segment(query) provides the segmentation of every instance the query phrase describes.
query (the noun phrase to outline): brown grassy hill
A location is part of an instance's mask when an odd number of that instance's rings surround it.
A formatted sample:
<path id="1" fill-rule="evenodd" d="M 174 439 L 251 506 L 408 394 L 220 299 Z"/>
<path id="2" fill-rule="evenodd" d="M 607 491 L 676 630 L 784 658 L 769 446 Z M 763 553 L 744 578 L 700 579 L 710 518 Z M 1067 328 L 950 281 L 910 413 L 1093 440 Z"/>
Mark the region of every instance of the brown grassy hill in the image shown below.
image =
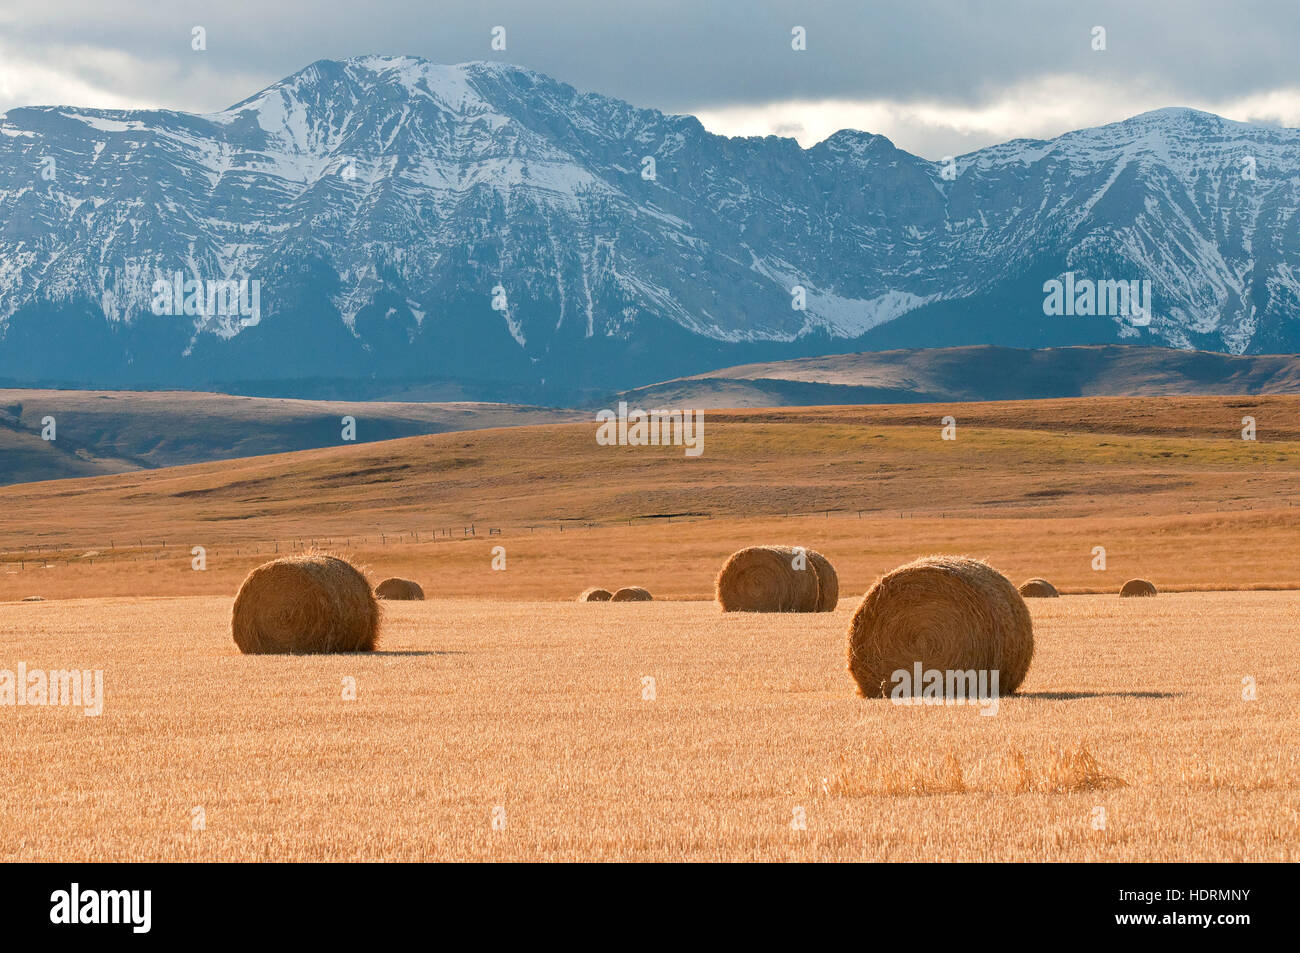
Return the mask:
<path id="1" fill-rule="evenodd" d="M 103 392 L 0 389 L 0 485 L 122 472 L 341 445 L 341 417 L 356 418 L 358 443 L 419 435 L 584 419 L 584 413 L 516 405 L 454 402 L 296 400 L 182 392 Z M 1109 345 L 1031 350 L 991 347 L 971 347 L 863 353 L 740 366 L 642 388 L 624 395 L 633 405 L 705 408 L 775 407 L 1052 398 L 1097 395 L 1280 394 L 1300 392 L 1300 356 L 1237 356 L 1144 347 Z M 58 439 L 52 443 L 40 440 L 40 420 L 48 414 L 58 420 Z M 1153 432 L 1166 432 L 1161 421 Z"/>
<path id="2" fill-rule="evenodd" d="M 1090 570 L 1091 548 L 1103 544 L 1111 554 L 1110 574 L 1151 575 L 1163 586 L 1238 586 L 1289 584 L 1300 576 L 1290 563 L 1300 525 L 1300 397 L 1217 398 L 1183 397 L 719 411 L 706 416 L 704 455 L 688 459 L 680 447 L 605 447 L 595 444 L 595 422 L 480 430 L 0 489 L 0 560 L 26 567 L 0 580 L 0 599 L 37 594 L 231 592 L 244 571 L 274 551 L 320 544 L 348 550 L 377 572 L 414 578 L 432 593 L 568 599 L 590 584 L 647 584 L 668 597 L 705 597 L 725 554 L 746 543 L 806 540 L 841 564 L 847 593 L 909 557 L 937 549 L 989 556 L 1013 575 L 1043 575 L 1070 589 L 1103 589 L 1123 582 Z M 190 546 L 206 546 L 213 561 L 207 573 L 189 571 Z M 508 572 L 490 572 L 490 547 L 505 544 L 512 560 Z M 956 417 L 958 440 L 940 440 L 940 418 Z M 1241 440 L 1241 417 L 1257 418 L 1258 441 Z M 48 563 L 54 567 L 38 578 L 27 570 Z"/>

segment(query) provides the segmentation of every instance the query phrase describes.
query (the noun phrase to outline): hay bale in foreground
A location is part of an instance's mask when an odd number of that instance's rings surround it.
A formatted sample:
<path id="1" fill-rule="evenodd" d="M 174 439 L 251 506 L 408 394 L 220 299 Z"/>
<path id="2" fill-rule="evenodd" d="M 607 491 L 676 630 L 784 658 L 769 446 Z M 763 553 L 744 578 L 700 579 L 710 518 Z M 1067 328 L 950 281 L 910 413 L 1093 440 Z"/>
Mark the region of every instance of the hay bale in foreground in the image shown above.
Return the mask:
<path id="1" fill-rule="evenodd" d="M 1018 587 L 1018 591 L 1023 598 L 1056 598 L 1060 595 L 1058 591 L 1049 581 L 1039 578 L 1034 578 L 1026 581 Z"/>
<path id="2" fill-rule="evenodd" d="M 855 611 L 849 628 L 848 667 L 863 697 L 887 697 L 895 686 L 894 673 L 902 670 L 912 674 L 918 662 L 923 671 L 998 671 L 998 694 L 1013 693 L 1026 676 L 1033 653 L 1032 619 L 1022 597 L 1006 577 L 983 562 L 963 557 L 941 555 L 925 557 L 900 567 L 877 580 Z M 916 695 L 922 686 L 913 686 Z"/>
<path id="3" fill-rule="evenodd" d="M 769 545 L 744 548 L 731 554 L 715 580 L 715 598 L 723 611 L 774 612 L 810 612 L 818 610 L 820 591 L 817 563 L 808 552 L 802 569 L 795 569 L 797 553 L 794 547 Z"/>
<path id="4" fill-rule="evenodd" d="M 598 587 L 593 587 L 585 590 L 578 597 L 578 602 L 604 602 L 611 601 L 612 595 L 610 591 L 606 589 Z"/>
<path id="5" fill-rule="evenodd" d="M 425 600 L 425 595 L 423 589 L 419 584 L 413 581 L 397 577 L 392 577 L 382 581 L 375 589 L 376 598 L 388 600 Z"/>
<path id="6" fill-rule="evenodd" d="M 1120 591 L 1120 597 L 1148 597 L 1157 595 L 1157 588 L 1150 582 L 1143 579 L 1131 579 L 1124 583 Z"/>
<path id="7" fill-rule="evenodd" d="M 818 576 L 819 592 L 816 608 L 817 612 L 829 612 L 834 610 L 838 603 L 838 576 L 833 566 L 825 556 L 813 550 L 807 550 L 808 561 L 814 565 Z"/>
<path id="8" fill-rule="evenodd" d="M 634 587 L 624 587 L 619 589 L 613 593 L 610 599 L 611 602 L 648 601 L 652 601 L 652 596 L 649 591 L 641 587 L 632 586 Z"/>
<path id="9" fill-rule="evenodd" d="M 341 558 L 320 554 L 281 557 L 255 568 L 244 580 L 234 602 L 231 625 L 233 639 L 244 654 L 356 652 L 374 650 L 380 611 L 368 581 L 356 568 Z"/>

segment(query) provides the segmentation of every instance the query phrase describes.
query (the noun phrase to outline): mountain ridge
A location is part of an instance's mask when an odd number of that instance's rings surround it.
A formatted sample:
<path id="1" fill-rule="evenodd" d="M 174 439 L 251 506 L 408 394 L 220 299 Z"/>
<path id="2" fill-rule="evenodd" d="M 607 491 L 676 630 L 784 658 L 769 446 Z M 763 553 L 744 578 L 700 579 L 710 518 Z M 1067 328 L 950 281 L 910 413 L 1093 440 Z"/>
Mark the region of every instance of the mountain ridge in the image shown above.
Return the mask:
<path id="1" fill-rule="evenodd" d="M 446 66 L 417 58 L 370 55 L 315 62 L 217 113 L 20 106 L 0 116 L 0 378 L 77 386 L 227 389 L 258 379 L 293 397 L 299 379 L 330 379 L 346 397 L 395 379 L 459 381 L 471 398 L 570 403 L 591 395 L 742 363 L 869 349 L 976 344 L 1039 346 L 1126 342 L 1248 353 L 1300 350 L 1300 235 L 1293 213 L 1300 197 L 1300 131 L 1231 121 L 1186 107 L 1170 107 L 1047 140 L 1014 140 L 937 163 L 913 156 L 877 134 L 845 129 L 806 149 L 792 139 L 711 135 L 694 117 L 668 115 L 574 88 L 526 68 L 486 60 Z M 1056 318 L 1043 314 L 1043 283 L 1069 272 L 1089 281 L 1149 279 L 1153 290 L 1149 327 L 1117 315 Z M 154 314 L 153 281 L 176 274 L 210 283 L 239 278 L 261 282 L 258 320 Z"/>

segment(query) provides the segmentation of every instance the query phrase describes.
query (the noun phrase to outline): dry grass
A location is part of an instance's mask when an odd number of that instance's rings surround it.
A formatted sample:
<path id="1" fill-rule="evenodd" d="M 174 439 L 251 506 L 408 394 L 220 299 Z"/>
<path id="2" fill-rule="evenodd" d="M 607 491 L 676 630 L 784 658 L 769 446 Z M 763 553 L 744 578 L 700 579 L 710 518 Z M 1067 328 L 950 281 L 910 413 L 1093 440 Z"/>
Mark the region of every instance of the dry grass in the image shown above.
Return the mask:
<path id="1" fill-rule="evenodd" d="M 626 586 L 615 590 L 611 595 L 609 602 L 646 602 L 653 601 L 653 596 L 648 590 L 640 586 Z"/>
<path id="2" fill-rule="evenodd" d="M 98 719 L 68 709 L 2 708 L 7 743 L 0 747 L 0 860 L 202 859 L 625 859 L 1300 860 L 1300 760 L 1293 727 L 1300 690 L 1294 635 L 1300 604 L 1296 593 L 1163 594 L 1155 600 L 1119 600 L 1113 593 L 1033 602 L 1037 654 L 1020 696 L 1001 700 L 996 717 L 969 707 L 910 707 L 858 698 L 842 664 L 850 604 L 830 613 L 798 617 L 719 613 L 712 603 L 651 603 L 620 606 L 617 623 L 574 603 L 437 600 L 389 605 L 383 651 L 362 655 L 251 658 L 239 655 L 228 637 L 229 597 L 78 600 L 0 606 L 0 666 L 104 668 L 106 707 Z M 1258 701 L 1241 699 L 1246 675 L 1258 684 Z M 805 809 L 807 830 L 791 830 L 794 807 Z M 342 699 L 342 679 L 356 679 L 356 701 Z M 190 828 L 195 806 L 205 810 L 206 830 Z M 505 808 L 506 829 L 491 829 L 496 806 Z M 1097 807 L 1106 810 L 1106 828 L 1092 829 Z M 644 698 L 646 675 L 654 679 L 654 700 Z"/>
<path id="3" fill-rule="evenodd" d="M 591 583 L 590 566 L 645 583 L 660 599 L 708 599 L 717 569 L 736 547 L 749 540 L 789 539 L 833 555 L 846 601 L 861 595 L 879 574 L 925 552 L 962 552 L 987 559 L 1015 579 L 1045 575 L 1063 592 L 1111 592 L 1134 575 L 1157 580 L 1162 593 L 1204 587 L 1300 586 L 1300 503 L 1300 397 L 1154 398 L 708 412 L 705 455 L 690 460 L 674 448 L 597 447 L 593 423 L 499 429 L 301 452 L 97 478 L 0 488 L 0 598 L 132 595 L 229 594 L 249 570 L 266 559 L 315 544 L 352 553 L 382 576 L 438 579 L 437 596 L 567 601 Z M 960 421 L 957 441 L 940 441 L 938 419 L 949 412 Z M 1259 441 L 1240 440 L 1241 416 L 1257 416 Z M 191 572 L 191 546 L 207 547 L 208 571 Z M 494 545 L 507 547 L 509 572 L 490 571 Z M 1093 572 L 1091 549 L 1107 550 L 1107 571 Z M 472 522 L 478 536 L 461 535 Z"/>
<path id="4" fill-rule="evenodd" d="M 927 670 L 993 672 L 1000 678 L 994 692 L 1015 693 L 1029 668 L 1035 650 L 1032 618 L 1025 602 L 1008 579 L 988 564 L 961 556 L 931 555 L 896 568 L 873 585 L 851 617 L 847 664 L 864 697 L 891 697 L 900 687 L 907 696 L 922 696 L 923 684 L 909 680 L 910 688 L 895 684 L 893 676 L 900 671 L 911 673 L 915 665 Z"/>
<path id="5" fill-rule="evenodd" d="M 304 551 L 314 538 L 321 547 L 348 553 L 376 579 L 393 576 L 421 579 L 437 597 L 567 602 L 591 584 L 593 564 L 613 579 L 634 579 L 650 588 L 657 600 L 710 599 L 718 569 L 741 540 L 796 537 L 817 550 L 834 554 L 842 605 L 855 604 L 878 576 L 915 557 L 934 552 L 966 553 L 984 558 L 1014 579 L 1046 571 L 1063 594 L 1104 593 L 1115 596 L 1125 580 L 1139 574 L 1158 580 L 1161 592 L 1300 588 L 1300 549 L 1300 521 L 1284 511 L 1189 518 L 1110 519 L 998 518 L 961 520 L 932 518 L 846 519 L 723 519 L 529 532 L 526 527 L 506 528 L 500 536 L 431 541 L 379 543 L 377 536 L 302 537 Z M 270 545 L 211 544 L 207 549 L 207 571 L 193 572 L 188 538 L 179 546 L 173 534 L 166 549 L 105 551 L 99 558 L 51 561 L 49 569 L 35 568 L 46 560 L 28 560 L 20 573 L 16 555 L 0 557 L 0 603 L 38 594 L 50 599 L 113 596 L 229 595 L 251 570 L 273 556 Z M 1103 573 L 1091 569 L 1093 545 L 1105 545 L 1109 564 Z M 508 550 L 507 571 L 493 571 L 493 546 Z"/>
<path id="6" fill-rule="evenodd" d="M 906 756 L 886 749 L 864 754 L 853 760 L 843 753 L 834 773 L 822 782 L 825 793 L 837 796 L 919 796 L 981 791 L 1004 794 L 1024 794 L 1028 793 L 1069 794 L 1125 786 L 1124 780 L 1105 773 L 1085 743 L 1070 748 L 1046 750 L 1031 759 L 1019 748 L 1010 749 L 1002 758 L 963 765 L 962 758 L 952 750 L 940 758 L 934 755 Z"/>
<path id="7" fill-rule="evenodd" d="M 1024 581 L 1018 588 L 1019 593 L 1026 598 L 1054 598 L 1059 597 L 1060 593 L 1049 581 L 1039 578 Z"/>
<path id="8" fill-rule="evenodd" d="M 1155 586 L 1147 580 L 1141 579 L 1130 579 L 1124 583 L 1119 592 L 1121 597 L 1152 597 L 1158 594 Z"/>
<path id="9" fill-rule="evenodd" d="M 374 587 L 375 596 L 379 599 L 404 601 L 419 600 L 425 599 L 425 594 L 422 587 L 416 581 L 398 577 L 391 577 L 383 580 Z"/>
<path id="10" fill-rule="evenodd" d="M 1105 773 L 1084 743 L 1071 748 L 1049 749 L 1031 761 L 1019 748 L 1011 750 L 1000 761 L 976 763 L 965 767 L 957 753 L 951 751 L 941 758 L 932 755 L 906 760 L 889 750 L 866 756 L 855 765 L 843 754 L 835 772 L 823 786 L 826 793 L 838 796 L 920 796 L 981 791 L 1004 794 L 1024 794 L 1034 792 L 1050 794 L 1070 794 L 1125 786 L 1124 780 Z"/>
<path id="11" fill-rule="evenodd" d="M 727 558 L 715 581 L 715 600 L 723 612 L 818 612 L 820 600 L 820 576 L 818 562 L 805 552 L 800 566 L 799 554 L 794 547 L 779 545 L 758 545 L 738 550 Z"/>
<path id="12" fill-rule="evenodd" d="M 313 553 L 303 556 L 281 557 L 257 567 L 244 581 L 234 599 L 231 620 L 231 636 L 242 652 L 251 654 L 356 652 L 373 650 L 377 640 L 380 615 L 374 592 L 362 571 L 341 557 L 324 553 Z"/>
<path id="13" fill-rule="evenodd" d="M 833 611 L 838 606 L 839 596 L 839 579 L 833 564 L 826 556 L 814 550 L 807 550 L 807 559 L 815 567 L 818 579 L 818 590 L 817 611 L 822 612 Z"/>
<path id="14" fill-rule="evenodd" d="M 833 553 L 839 579 L 840 605 L 855 604 L 878 576 L 915 557 L 934 552 L 966 553 L 986 559 L 1013 579 L 1046 572 L 1063 595 L 1093 592 L 1116 595 L 1124 580 L 1140 574 L 1158 582 L 1161 593 L 1234 589 L 1300 589 L 1300 552 L 1300 521 L 1285 511 L 1190 518 L 1007 519 L 863 518 L 722 519 L 529 532 L 526 527 L 506 528 L 500 536 L 431 541 L 379 543 L 377 536 L 301 537 L 305 551 L 314 538 L 321 547 L 348 553 L 376 579 L 392 576 L 421 579 L 436 597 L 568 602 L 591 584 L 593 564 L 611 579 L 634 579 L 650 589 L 657 600 L 710 599 L 718 569 L 741 540 L 796 537 L 819 551 Z M 50 599 L 111 596 L 229 595 L 251 570 L 275 555 L 266 543 L 253 548 L 228 542 L 208 544 L 206 572 L 192 570 L 191 538 L 171 536 L 166 549 L 104 551 L 101 557 L 52 561 L 48 570 L 28 557 L 25 571 L 18 572 L 18 555 L 0 556 L 0 603 L 38 594 Z M 1105 545 L 1109 564 L 1103 573 L 1091 569 L 1093 545 Z M 508 550 L 507 571 L 493 571 L 493 546 Z"/>

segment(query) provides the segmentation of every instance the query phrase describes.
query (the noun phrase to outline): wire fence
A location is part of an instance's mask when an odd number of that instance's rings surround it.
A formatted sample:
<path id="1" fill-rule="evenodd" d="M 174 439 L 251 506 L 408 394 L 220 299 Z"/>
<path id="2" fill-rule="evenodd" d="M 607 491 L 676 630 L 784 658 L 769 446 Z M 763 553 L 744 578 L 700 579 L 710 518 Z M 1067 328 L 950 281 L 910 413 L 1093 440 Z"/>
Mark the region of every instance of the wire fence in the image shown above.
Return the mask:
<path id="1" fill-rule="evenodd" d="M 360 535 L 302 536 L 268 540 L 233 540 L 217 538 L 212 546 L 197 539 L 181 544 L 177 539 L 111 538 L 106 542 L 73 544 L 63 541 L 29 544 L 0 551 L 0 565 L 7 574 L 63 566 L 109 563 L 183 561 L 187 566 L 196 555 L 194 547 L 202 547 L 204 558 L 287 555 L 315 550 L 347 551 L 471 540 L 572 533 L 603 529 L 740 519 L 859 520 L 868 519 L 967 520 L 1021 519 L 1025 518 L 1070 519 L 1070 515 L 1037 513 L 1032 510 L 995 510 L 973 508 L 949 511 L 835 507 L 807 511 L 717 516 L 706 513 L 645 514 L 614 520 L 561 520 L 485 523 L 476 521 L 418 528 L 383 528 Z M 1124 514 L 1128 518 L 1224 515 L 1257 509 L 1253 502 L 1230 509 L 1160 513 Z M 1266 509 L 1295 506 L 1291 500 L 1272 501 Z"/>

